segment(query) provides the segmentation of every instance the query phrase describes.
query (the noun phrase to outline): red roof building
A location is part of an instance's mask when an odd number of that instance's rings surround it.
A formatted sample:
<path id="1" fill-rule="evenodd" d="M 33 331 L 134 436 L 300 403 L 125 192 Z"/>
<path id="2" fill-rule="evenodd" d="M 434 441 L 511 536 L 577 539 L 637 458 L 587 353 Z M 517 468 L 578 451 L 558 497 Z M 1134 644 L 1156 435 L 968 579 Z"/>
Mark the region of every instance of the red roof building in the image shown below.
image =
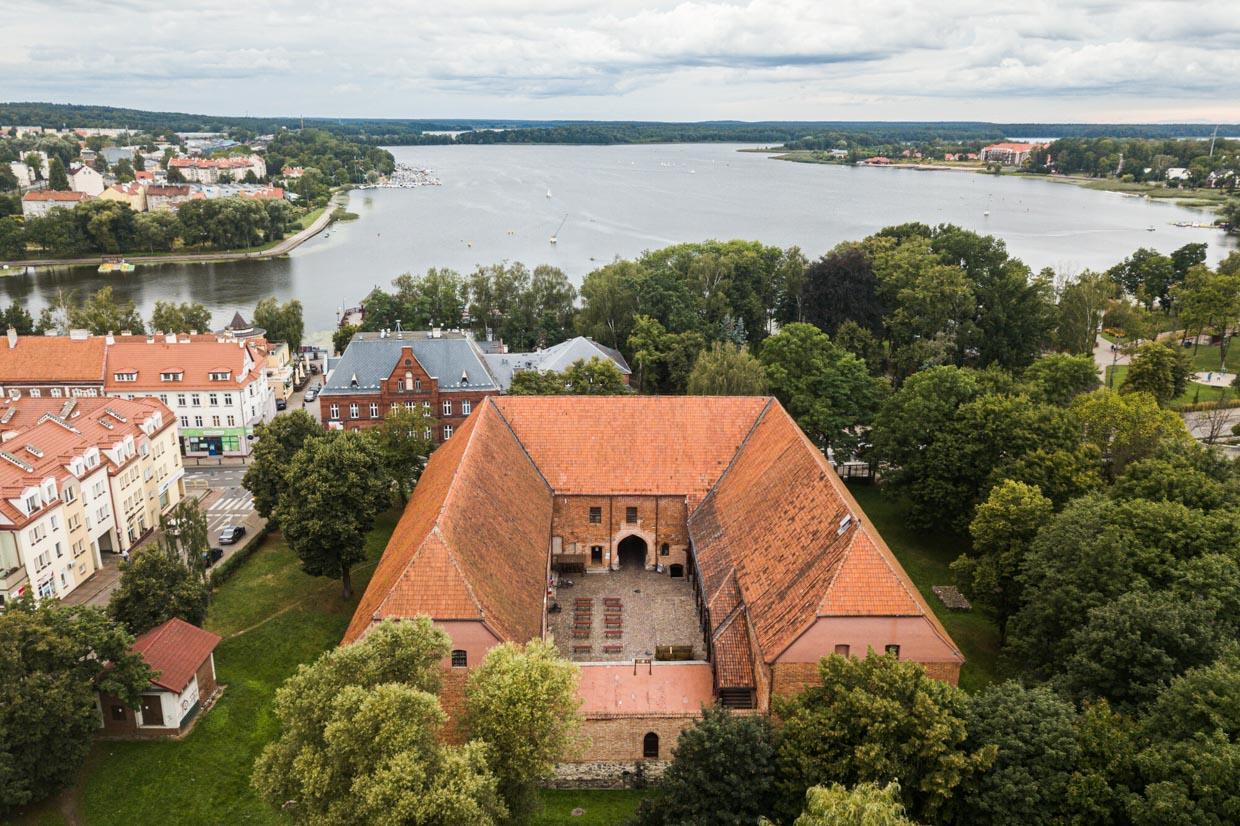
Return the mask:
<path id="1" fill-rule="evenodd" d="M 669 744 L 705 702 L 766 710 L 773 695 L 794 693 L 817 680 L 817 661 L 833 652 L 863 657 L 869 649 L 922 663 L 933 676 L 955 683 L 964 657 L 831 466 L 776 400 L 762 397 L 553 397 L 491 396 L 432 456 L 345 634 L 344 643 L 355 641 L 382 619 L 428 615 L 453 639 L 447 682 L 459 681 L 498 642 L 548 638 L 582 668 L 581 691 L 588 729 L 600 746 L 573 759 L 619 762 L 657 757 L 659 738 Z"/>
<path id="2" fill-rule="evenodd" d="M 134 711 L 112 695 L 101 694 L 102 727 L 106 735 L 159 737 L 178 736 L 186 732 L 204 706 L 209 707 L 219 691 L 212 653 L 222 638 L 177 618 L 173 618 L 139 636 L 130 649 L 140 654 L 154 672 L 149 689 L 142 694 L 139 710 Z"/>

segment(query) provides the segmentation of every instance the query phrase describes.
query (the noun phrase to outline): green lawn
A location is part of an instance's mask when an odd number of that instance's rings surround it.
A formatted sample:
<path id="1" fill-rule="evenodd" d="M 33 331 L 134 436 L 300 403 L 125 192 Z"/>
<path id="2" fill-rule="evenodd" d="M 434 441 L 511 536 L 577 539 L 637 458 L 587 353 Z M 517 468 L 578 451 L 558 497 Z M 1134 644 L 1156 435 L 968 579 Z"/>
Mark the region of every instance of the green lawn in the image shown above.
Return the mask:
<path id="1" fill-rule="evenodd" d="M 1193 366 L 1196 371 L 1204 372 L 1211 371 L 1218 371 L 1220 364 L 1220 347 L 1216 345 L 1202 345 L 1197 348 L 1195 354 L 1190 347 L 1189 351 L 1193 356 Z M 1226 364 L 1228 372 L 1237 372 L 1240 368 L 1240 348 L 1232 346 L 1228 348 Z"/>
<path id="2" fill-rule="evenodd" d="M 347 602 L 340 598 L 340 582 L 303 574 L 295 556 L 276 533 L 217 592 L 204 625 L 225 638 L 215 652 L 217 677 L 228 689 L 185 740 L 148 742 L 101 742 L 95 745 L 74 795 L 81 822 L 94 826 L 165 822 L 183 824 L 271 824 L 291 822 L 259 801 L 249 787 L 250 770 L 259 751 L 277 732 L 272 706 L 274 691 L 298 666 L 337 644 L 395 524 L 396 512 L 382 515 L 368 541 L 368 561 L 354 568 L 355 597 Z M 56 824 L 54 803 L 29 813 L 23 824 Z"/>
<path id="3" fill-rule="evenodd" d="M 1185 392 L 1170 402 L 1169 407 L 1176 408 L 1189 404 L 1217 401 L 1225 396 L 1230 399 L 1236 398 L 1236 393 L 1233 389 L 1190 382 Z M 1117 389 L 1121 386 L 1126 376 L 1128 369 L 1128 365 L 1116 365 L 1106 367 L 1106 386 Z"/>
<path id="4" fill-rule="evenodd" d="M 929 532 L 912 528 L 907 521 L 907 503 L 885 494 L 877 486 L 866 484 L 852 484 L 848 487 L 968 660 L 960 674 L 960 687 L 972 691 L 998 679 L 997 661 L 999 650 L 999 639 L 997 627 L 986 613 L 975 607 L 971 612 L 949 611 L 931 591 L 931 586 L 954 584 L 948 565 L 969 548 L 969 540 L 946 533 Z"/>
<path id="5" fill-rule="evenodd" d="M 608 826 L 625 823 L 635 812 L 646 792 L 631 790 L 559 790 L 547 789 L 540 792 L 545 810 L 532 821 L 539 826 Z M 582 816 L 574 817 L 571 813 L 576 807 L 585 810 Z"/>

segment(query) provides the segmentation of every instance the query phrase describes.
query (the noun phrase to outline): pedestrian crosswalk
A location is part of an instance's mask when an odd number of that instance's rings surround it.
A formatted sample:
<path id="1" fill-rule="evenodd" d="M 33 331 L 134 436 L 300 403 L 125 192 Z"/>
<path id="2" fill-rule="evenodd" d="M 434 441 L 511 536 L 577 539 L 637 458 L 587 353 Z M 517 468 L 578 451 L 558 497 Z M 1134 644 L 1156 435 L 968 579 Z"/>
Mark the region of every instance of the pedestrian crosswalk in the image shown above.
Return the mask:
<path id="1" fill-rule="evenodd" d="M 240 496 L 232 496 L 219 499 L 212 503 L 207 509 L 209 513 L 221 512 L 238 513 L 244 513 L 253 509 L 253 499 L 251 495 L 247 494 Z"/>
<path id="2" fill-rule="evenodd" d="M 209 531 L 213 538 L 225 525 L 240 525 L 253 513 L 253 497 L 246 491 L 235 492 L 230 490 L 206 508 L 206 513 Z"/>

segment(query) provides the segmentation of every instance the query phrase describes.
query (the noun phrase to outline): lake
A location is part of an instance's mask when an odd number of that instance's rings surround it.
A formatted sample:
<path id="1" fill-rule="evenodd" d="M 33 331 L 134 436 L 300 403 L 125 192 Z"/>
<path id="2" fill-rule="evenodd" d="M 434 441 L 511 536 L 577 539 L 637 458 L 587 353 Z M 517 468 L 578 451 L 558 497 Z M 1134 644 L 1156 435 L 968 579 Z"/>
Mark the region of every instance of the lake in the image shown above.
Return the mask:
<path id="1" fill-rule="evenodd" d="M 304 303 L 307 332 L 333 329 L 339 308 L 353 305 L 376 285 L 387 286 L 397 274 L 440 266 L 468 272 L 478 265 L 504 260 L 561 266 L 577 284 L 593 269 L 615 258 L 683 241 L 744 238 L 784 247 L 796 245 L 815 258 L 840 241 L 859 239 L 884 226 L 911 221 L 954 224 L 1002 238 L 1012 253 L 1035 269 L 1049 266 L 1068 273 L 1108 267 L 1141 245 L 1167 252 L 1189 242 L 1209 242 L 1212 263 L 1225 256 L 1235 243 L 1219 231 L 1171 226 L 1172 221 L 1205 221 L 1206 212 L 1043 180 L 966 173 L 804 164 L 771 160 L 764 154 L 739 152 L 735 145 L 681 144 L 630 146 L 452 146 L 392 148 L 399 161 L 430 168 L 444 183 L 439 187 L 351 192 L 348 208 L 361 220 L 337 224 L 282 259 L 143 267 L 127 276 L 101 276 L 92 268 L 68 268 L 0 279 L 0 301 L 20 300 L 35 314 L 61 289 L 89 291 L 111 283 L 120 296 L 135 301 L 145 318 L 156 300 L 195 301 L 207 305 L 220 327 L 239 309 L 247 315 L 261 297 L 296 298 Z"/>

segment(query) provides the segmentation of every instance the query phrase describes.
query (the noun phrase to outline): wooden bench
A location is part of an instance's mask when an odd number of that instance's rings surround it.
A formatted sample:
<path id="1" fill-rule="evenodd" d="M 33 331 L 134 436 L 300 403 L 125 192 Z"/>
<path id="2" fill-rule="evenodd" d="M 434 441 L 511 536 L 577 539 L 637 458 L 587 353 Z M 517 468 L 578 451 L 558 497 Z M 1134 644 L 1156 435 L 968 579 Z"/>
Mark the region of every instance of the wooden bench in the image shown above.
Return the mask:
<path id="1" fill-rule="evenodd" d="M 591 635 L 590 629 L 585 629 L 575 628 L 572 633 L 573 639 L 589 639 Z"/>
<path id="2" fill-rule="evenodd" d="M 623 620 L 617 617 L 615 618 L 609 617 L 605 619 L 605 628 L 623 628 Z"/>
<path id="3" fill-rule="evenodd" d="M 593 602 L 593 598 L 587 597 L 579 597 L 574 600 L 574 604 L 577 606 L 590 606 Z"/>
<path id="4" fill-rule="evenodd" d="M 572 649 L 574 654 L 587 654 L 592 653 L 592 645 L 574 645 Z"/>
<path id="5" fill-rule="evenodd" d="M 604 606 L 621 606 L 622 604 L 620 598 L 612 597 L 607 597 L 603 599 Z"/>
<path id="6" fill-rule="evenodd" d="M 620 653 L 624 648 L 620 645 L 604 645 L 603 648 L 604 653 L 612 654 L 616 653 Z"/>
<path id="7" fill-rule="evenodd" d="M 604 633 L 605 638 L 610 639 L 620 639 L 624 632 L 620 629 L 607 629 Z"/>

